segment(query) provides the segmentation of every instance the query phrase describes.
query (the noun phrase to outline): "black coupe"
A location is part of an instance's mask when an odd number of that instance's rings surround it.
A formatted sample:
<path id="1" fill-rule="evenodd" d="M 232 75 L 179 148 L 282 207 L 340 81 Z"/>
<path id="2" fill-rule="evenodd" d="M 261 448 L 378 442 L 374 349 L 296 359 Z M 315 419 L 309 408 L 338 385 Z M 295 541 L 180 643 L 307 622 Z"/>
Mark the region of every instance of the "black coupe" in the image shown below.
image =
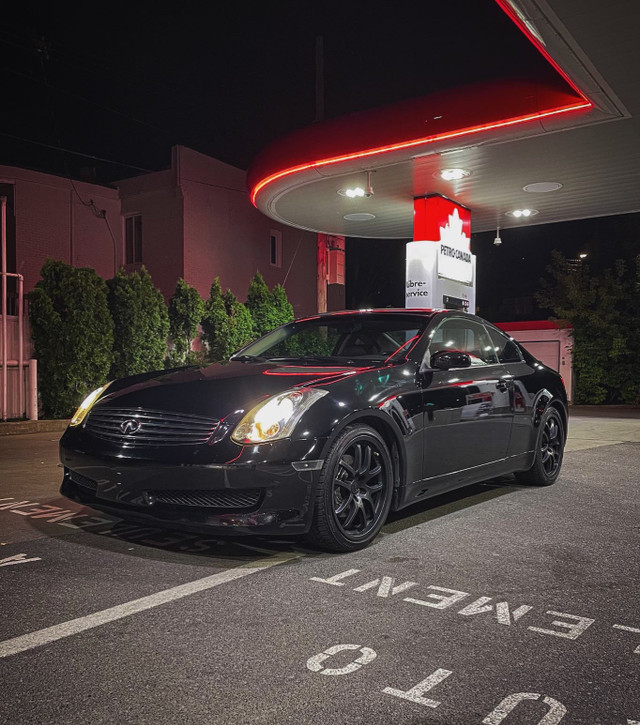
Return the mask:
<path id="1" fill-rule="evenodd" d="M 298 320 L 274 330 L 234 354 L 228 362 L 204 367 L 152 372 L 110 382 L 86 397 L 60 440 L 60 458 L 65 470 L 61 491 L 67 498 L 125 518 L 212 533 L 302 535 L 319 547 L 336 551 L 352 551 L 366 546 L 377 535 L 390 512 L 454 488 L 512 473 L 521 481 L 535 485 L 551 485 L 560 473 L 568 421 L 566 392 L 561 377 L 488 322 L 470 314 L 439 310 L 388 309 L 329 313 Z"/>

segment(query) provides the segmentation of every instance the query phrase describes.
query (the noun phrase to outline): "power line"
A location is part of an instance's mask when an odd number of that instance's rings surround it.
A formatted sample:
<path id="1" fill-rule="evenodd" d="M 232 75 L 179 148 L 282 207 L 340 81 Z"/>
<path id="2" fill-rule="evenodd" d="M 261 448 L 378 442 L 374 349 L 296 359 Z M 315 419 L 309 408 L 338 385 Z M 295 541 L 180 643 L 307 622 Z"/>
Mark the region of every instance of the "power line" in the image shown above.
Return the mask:
<path id="1" fill-rule="evenodd" d="M 172 136 L 171 132 L 165 129 L 159 127 L 137 118 L 131 115 L 113 108 L 103 105 L 97 102 L 73 92 L 67 90 L 53 85 L 24 73 L 22 73 L 6 66 L 3 66 L 3 69 L 19 77 L 24 78 L 32 82 L 43 86 L 49 89 L 69 96 L 93 105 L 101 109 L 123 117 L 136 123 L 146 126 L 162 133 L 168 136 Z"/>
<path id="2" fill-rule="evenodd" d="M 144 85 L 134 82 L 130 73 L 120 69 L 114 64 L 103 57 L 93 54 L 80 52 L 76 49 L 70 50 L 64 44 L 57 41 L 47 41 L 48 61 L 52 60 L 72 68 L 76 71 L 92 75 L 99 75 L 104 78 L 119 84 L 125 83 L 139 92 L 142 90 L 155 96 L 165 95 L 169 92 L 176 94 L 180 94 L 181 87 L 159 82 L 146 75 Z M 35 38 L 24 29 L 20 28 L 21 33 L 9 31 L 5 28 L 0 28 L 0 42 L 26 51 L 31 55 L 42 55 L 41 38 Z M 5 35 L 4 39 L 1 34 Z"/>
<path id="3" fill-rule="evenodd" d="M 77 156 L 101 162 L 107 163 L 152 174 L 153 170 L 133 165 L 125 162 L 115 161 L 93 155 L 75 151 L 59 146 L 48 144 L 41 142 L 0 131 L 0 135 L 9 138 L 40 146 L 46 148 L 71 154 Z"/>

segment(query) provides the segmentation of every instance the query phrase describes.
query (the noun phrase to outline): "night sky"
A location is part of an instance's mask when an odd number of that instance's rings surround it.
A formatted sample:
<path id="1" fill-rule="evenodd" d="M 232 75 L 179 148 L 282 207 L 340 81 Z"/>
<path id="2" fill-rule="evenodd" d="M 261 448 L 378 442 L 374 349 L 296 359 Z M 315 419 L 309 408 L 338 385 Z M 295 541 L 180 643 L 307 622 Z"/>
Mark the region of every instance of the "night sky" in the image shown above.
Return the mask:
<path id="1" fill-rule="evenodd" d="M 490 78 L 539 78 L 549 74 L 548 66 L 492 0 L 449 0 L 445 2 L 281 2 L 259 4 L 182 2 L 166 8 L 157 3 L 110 4 L 88 9 L 87 5 L 14 3 L 11 9 L 3 8 L 0 29 L 0 63 L 3 98 L 0 111 L 0 164 L 13 165 L 105 183 L 170 166 L 170 148 L 178 143 L 244 169 L 271 140 L 316 120 L 316 37 L 322 36 L 324 63 L 324 117 L 328 118 Z M 605 220 L 503 231 L 503 246 L 492 247 L 493 235 L 481 234 L 473 236 L 473 252 L 484 255 L 479 269 L 478 300 L 481 314 L 506 319 L 499 301 L 534 286 L 545 267 L 551 247 L 574 254 L 588 242 L 596 251 L 611 232 Z M 347 240 L 347 302 L 353 306 L 403 304 L 404 241 Z M 626 215 L 627 222 L 617 222 L 620 231 L 638 240 L 638 215 Z M 509 263 L 510 279 L 497 284 L 492 270 L 503 269 Z M 384 270 L 375 267 L 380 249 L 387 259 Z"/>
<path id="2" fill-rule="evenodd" d="M 449 0 L 445 2 L 350 3 L 325 1 L 309 3 L 282 0 L 270 3 L 178 3 L 160 11 L 158 3 L 130 3 L 125 9 L 109 3 L 102 14 L 66 3 L 42 3 L 37 12 L 27 3 L 13 3 L 13 9 L 3 8 L 0 36 L 3 106 L 0 122 L 0 160 L 79 176 L 81 167 L 95 167 L 99 183 L 169 166 L 171 145 L 182 144 L 245 169 L 255 154 L 276 137 L 315 122 L 316 37 L 323 37 L 325 119 L 468 83 L 504 76 L 537 77 L 548 72 L 546 64 L 492 0 Z M 69 149 L 64 155 L 48 146 Z"/>

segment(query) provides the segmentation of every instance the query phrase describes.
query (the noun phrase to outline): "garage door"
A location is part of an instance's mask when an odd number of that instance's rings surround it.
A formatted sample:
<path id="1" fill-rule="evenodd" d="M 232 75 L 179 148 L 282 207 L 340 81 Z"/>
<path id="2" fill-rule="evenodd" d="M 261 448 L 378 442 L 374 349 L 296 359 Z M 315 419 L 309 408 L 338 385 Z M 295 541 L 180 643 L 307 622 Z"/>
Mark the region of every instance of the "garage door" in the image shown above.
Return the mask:
<path id="1" fill-rule="evenodd" d="M 530 341 L 520 340 L 519 342 L 535 357 L 541 362 L 557 371 L 560 371 L 560 341 L 556 340 L 548 341 Z"/>

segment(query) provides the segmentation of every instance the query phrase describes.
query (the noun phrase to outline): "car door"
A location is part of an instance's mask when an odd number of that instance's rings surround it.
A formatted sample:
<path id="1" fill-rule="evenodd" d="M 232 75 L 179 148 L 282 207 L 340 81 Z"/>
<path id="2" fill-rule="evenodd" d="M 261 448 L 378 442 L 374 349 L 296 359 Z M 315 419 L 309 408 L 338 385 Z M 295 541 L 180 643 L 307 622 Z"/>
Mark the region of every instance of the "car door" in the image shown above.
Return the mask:
<path id="1" fill-rule="evenodd" d="M 430 334 L 430 340 L 422 362 L 421 371 L 425 409 L 424 436 L 423 481 L 480 467 L 505 458 L 508 450 L 513 416 L 509 394 L 511 383 L 498 359 L 490 337 L 481 322 L 470 316 L 448 316 Z M 435 369 L 430 365 L 432 355 L 441 350 L 466 352 L 471 358 L 471 367 L 444 370 Z M 434 480 L 431 492 L 457 482 L 448 477 L 439 484 Z"/>

